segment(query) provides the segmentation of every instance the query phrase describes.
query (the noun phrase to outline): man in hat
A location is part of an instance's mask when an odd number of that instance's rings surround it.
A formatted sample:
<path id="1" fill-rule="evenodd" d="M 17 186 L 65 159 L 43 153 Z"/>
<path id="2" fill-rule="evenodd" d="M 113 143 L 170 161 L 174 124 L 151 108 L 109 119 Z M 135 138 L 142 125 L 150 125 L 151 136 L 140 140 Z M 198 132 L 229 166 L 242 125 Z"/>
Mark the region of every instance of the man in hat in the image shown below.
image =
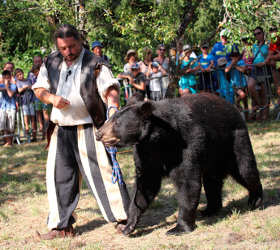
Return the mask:
<path id="1" fill-rule="evenodd" d="M 102 43 L 98 41 L 94 41 L 92 44 L 92 52 L 97 56 L 101 58 L 108 63 L 109 63 L 109 60 L 107 56 L 105 54 L 104 56 L 102 50 L 103 46 Z"/>
<path id="2" fill-rule="evenodd" d="M 126 220 L 129 203 L 129 198 L 125 184 L 112 183 L 112 164 L 103 144 L 97 141 L 95 137 L 95 130 L 103 125 L 106 119 L 106 110 L 109 110 L 109 117 L 115 112 L 119 105 L 119 85 L 109 68 L 102 60 L 83 47 L 80 35 L 76 28 L 69 24 L 65 24 L 58 28 L 54 36 L 58 51 L 49 55 L 45 63 L 41 66 L 37 81 L 33 86 L 34 93 L 42 102 L 53 105 L 48 131 L 51 135 L 47 163 L 46 176 L 49 207 L 48 224 L 49 232 L 45 234 L 36 233 L 40 239 L 48 240 L 60 237 L 74 236 L 73 224 L 76 220 L 73 214 L 79 200 L 81 183 L 83 177 L 89 188 L 95 196 L 100 209 L 105 219 L 111 222 L 122 222 Z"/>

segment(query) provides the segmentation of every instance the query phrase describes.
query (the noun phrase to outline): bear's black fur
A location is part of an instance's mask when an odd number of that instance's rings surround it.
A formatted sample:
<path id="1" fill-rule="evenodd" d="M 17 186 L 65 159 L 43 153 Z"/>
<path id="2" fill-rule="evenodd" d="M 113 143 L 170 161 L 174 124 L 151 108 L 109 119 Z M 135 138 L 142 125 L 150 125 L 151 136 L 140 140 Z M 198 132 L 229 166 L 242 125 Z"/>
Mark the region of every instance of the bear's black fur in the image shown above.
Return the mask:
<path id="1" fill-rule="evenodd" d="M 203 214 L 208 216 L 217 212 L 222 206 L 222 191 L 223 181 L 228 174 L 249 191 L 249 205 L 253 208 L 260 207 L 262 200 L 262 186 L 260 181 L 255 159 L 246 125 L 237 109 L 232 105 L 221 98 L 211 94 L 199 94 L 197 95 L 188 95 L 183 98 L 171 99 L 155 102 L 142 102 L 126 107 L 115 115 L 99 129 L 96 135 L 98 139 L 103 141 L 105 145 L 117 145 L 121 146 L 134 145 L 134 158 L 136 170 L 136 185 L 129 211 L 127 224 L 120 228 L 124 234 L 129 234 L 134 230 L 140 216 L 147 208 L 160 190 L 161 181 L 164 176 L 169 176 L 176 187 L 179 210 L 176 226 L 166 233 L 171 234 L 178 234 L 194 230 L 195 226 L 196 210 L 199 203 L 202 182 L 204 187 L 207 199 L 207 207 Z"/>

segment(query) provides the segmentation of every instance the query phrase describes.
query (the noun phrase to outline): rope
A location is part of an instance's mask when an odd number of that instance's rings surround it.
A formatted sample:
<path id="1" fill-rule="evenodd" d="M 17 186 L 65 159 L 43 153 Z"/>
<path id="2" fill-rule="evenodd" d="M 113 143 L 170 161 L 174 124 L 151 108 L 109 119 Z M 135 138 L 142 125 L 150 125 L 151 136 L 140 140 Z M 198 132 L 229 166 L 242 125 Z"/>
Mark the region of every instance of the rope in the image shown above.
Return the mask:
<path id="1" fill-rule="evenodd" d="M 107 151 L 110 155 L 112 162 L 112 183 L 114 184 L 118 181 L 119 184 L 121 185 L 125 184 L 124 183 L 120 167 L 116 157 L 117 153 L 117 148 L 115 147 L 105 147 Z M 114 110 L 118 111 L 118 108 L 115 106 L 110 106 L 107 110 L 106 116 L 107 114 L 107 120 L 109 117 L 109 113 L 111 109 L 116 109 Z"/>

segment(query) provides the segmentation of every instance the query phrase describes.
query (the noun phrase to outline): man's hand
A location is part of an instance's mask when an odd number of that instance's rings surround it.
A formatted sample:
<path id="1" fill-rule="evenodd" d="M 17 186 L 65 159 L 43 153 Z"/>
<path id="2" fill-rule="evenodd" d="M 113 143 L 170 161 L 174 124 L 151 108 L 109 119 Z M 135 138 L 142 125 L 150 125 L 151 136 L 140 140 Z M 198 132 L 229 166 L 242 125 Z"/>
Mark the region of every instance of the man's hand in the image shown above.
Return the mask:
<path id="1" fill-rule="evenodd" d="M 53 100 L 51 101 L 54 107 L 59 109 L 63 109 L 70 105 L 70 102 L 66 99 L 60 96 L 54 95 L 51 99 Z"/>
<path id="2" fill-rule="evenodd" d="M 52 94 L 47 90 L 43 88 L 38 88 L 34 90 L 36 97 L 44 103 L 48 104 L 52 104 L 55 108 L 61 109 L 66 108 L 69 104 L 70 106 L 70 102 L 64 98 L 63 97 Z"/>

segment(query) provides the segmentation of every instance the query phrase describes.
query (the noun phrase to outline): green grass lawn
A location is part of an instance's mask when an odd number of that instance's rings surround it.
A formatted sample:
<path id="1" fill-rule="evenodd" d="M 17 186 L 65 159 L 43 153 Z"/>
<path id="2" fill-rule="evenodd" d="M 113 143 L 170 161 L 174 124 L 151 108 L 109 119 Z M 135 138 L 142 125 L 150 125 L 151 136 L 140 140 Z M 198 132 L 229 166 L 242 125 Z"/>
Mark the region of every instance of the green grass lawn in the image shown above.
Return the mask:
<path id="1" fill-rule="evenodd" d="M 114 224 L 106 223 L 99 210 L 96 202 L 84 184 L 81 197 L 76 212 L 79 218 L 75 226 L 79 236 L 72 239 L 58 239 L 51 241 L 38 241 L 33 237 L 36 230 L 43 233 L 47 232 L 46 223 L 48 212 L 48 206 L 45 182 L 45 165 L 47 153 L 44 149 L 45 142 L 41 142 L 19 145 L 15 145 L 11 148 L 0 147 L 0 249 L 280 249 L 280 133 L 279 122 L 259 123 L 248 124 L 252 142 L 258 165 L 264 190 L 264 208 L 253 211 L 248 210 L 247 203 L 248 196 L 246 190 L 231 179 L 226 179 L 223 195 L 223 208 L 219 215 L 208 218 L 203 218 L 198 215 L 197 222 L 197 228 L 194 232 L 180 236 L 166 236 L 165 232 L 176 224 L 177 212 L 177 203 L 174 195 L 175 191 L 173 186 L 168 179 L 164 180 L 161 191 L 151 206 L 143 216 L 135 232 L 129 238 L 115 232 Z M 135 170 L 131 150 L 127 148 L 122 150 L 118 157 L 130 194 L 133 187 Z M 207 203 L 203 192 L 198 210 L 203 209 Z"/>

